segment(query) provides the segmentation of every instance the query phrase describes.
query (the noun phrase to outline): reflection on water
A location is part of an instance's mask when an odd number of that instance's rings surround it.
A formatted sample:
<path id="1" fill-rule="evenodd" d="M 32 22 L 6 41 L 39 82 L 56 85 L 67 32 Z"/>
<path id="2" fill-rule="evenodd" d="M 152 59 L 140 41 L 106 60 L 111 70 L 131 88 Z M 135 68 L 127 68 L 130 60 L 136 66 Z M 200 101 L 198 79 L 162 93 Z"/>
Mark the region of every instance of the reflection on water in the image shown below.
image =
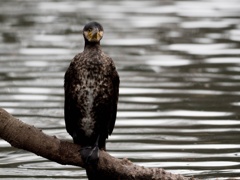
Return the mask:
<path id="1" fill-rule="evenodd" d="M 9 0 L 1 3 L 0 12 L 0 106 L 27 123 L 35 125 L 48 134 L 55 135 L 60 138 L 70 140 L 70 136 L 66 132 L 63 117 L 63 75 L 73 56 L 83 49 L 83 40 L 81 33 L 83 25 L 90 20 L 96 20 L 102 23 L 105 29 L 105 35 L 102 41 L 103 49 L 115 60 L 121 79 L 121 83 L 118 115 L 115 129 L 107 144 L 109 153 L 119 158 L 127 157 L 134 162 L 144 166 L 155 167 L 162 167 L 174 173 L 180 173 L 187 176 L 194 176 L 205 179 L 225 179 L 231 177 L 240 178 L 239 143 L 240 123 L 239 119 L 240 59 L 240 3 L 236 0 L 223 1 L 215 0 L 182 1 L 162 2 L 156 0 L 148 1 L 93 1 L 47 1 L 43 2 L 22 0 L 18 1 Z M 54 163 L 30 153 L 12 148 L 4 141 L 0 139 L 0 179 L 73 179 L 86 178 L 85 171 L 79 168 L 71 166 L 64 166 Z"/>

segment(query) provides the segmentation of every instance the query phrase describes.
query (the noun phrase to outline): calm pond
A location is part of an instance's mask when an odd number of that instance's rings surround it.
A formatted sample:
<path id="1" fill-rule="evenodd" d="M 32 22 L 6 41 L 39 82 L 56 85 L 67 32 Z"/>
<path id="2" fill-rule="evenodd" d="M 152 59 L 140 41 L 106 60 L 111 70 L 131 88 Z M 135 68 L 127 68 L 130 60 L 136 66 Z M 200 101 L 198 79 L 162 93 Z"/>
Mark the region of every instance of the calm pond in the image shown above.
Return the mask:
<path id="1" fill-rule="evenodd" d="M 240 179 L 240 38 L 240 0 L 174 0 L 166 0 L 162 1 L 154 0 L 122 0 L 118 1 L 110 0 L 105 1 L 95 0 L 82 1 L 74 0 L 47 0 L 43 1 L 33 0 L 1 0 L 0 7 L 0 106 L 21 120 L 42 129 L 46 133 L 70 141 L 71 137 L 66 133 L 63 115 L 63 76 L 72 58 L 83 49 L 82 27 L 89 21 L 95 20 L 101 23 L 105 30 L 102 46 L 105 52 L 113 58 L 119 72 L 121 81 L 120 94 L 116 126 L 107 143 L 108 152 L 112 155 L 119 158 L 128 158 L 137 164 L 149 167 L 161 167 L 173 173 L 179 173 L 186 176 L 193 176 L 204 179 L 224 179 L 231 178 Z M 8 180 L 21 179 L 27 180 L 40 179 L 86 179 L 85 170 L 72 166 L 63 166 L 25 151 L 13 148 L 6 141 L 0 140 L 0 179 Z"/>

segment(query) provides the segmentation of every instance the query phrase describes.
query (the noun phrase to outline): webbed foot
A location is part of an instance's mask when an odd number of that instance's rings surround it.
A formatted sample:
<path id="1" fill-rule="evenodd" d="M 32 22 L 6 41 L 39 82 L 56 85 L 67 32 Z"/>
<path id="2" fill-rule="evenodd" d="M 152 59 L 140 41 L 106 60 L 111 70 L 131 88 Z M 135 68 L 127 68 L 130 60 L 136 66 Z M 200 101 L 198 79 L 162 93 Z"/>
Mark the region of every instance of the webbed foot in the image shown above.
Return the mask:
<path id="1" fill-rule="evenodd" d="M 98 163 L 99 155 L 99 147 L 97 146 L 92 146 L 94 147 L 88 146 L 87 147 L 83 147 L 80 151 L 81 156 L 84 162 L 89 165 L 90 164 L 96 164 Z"/>

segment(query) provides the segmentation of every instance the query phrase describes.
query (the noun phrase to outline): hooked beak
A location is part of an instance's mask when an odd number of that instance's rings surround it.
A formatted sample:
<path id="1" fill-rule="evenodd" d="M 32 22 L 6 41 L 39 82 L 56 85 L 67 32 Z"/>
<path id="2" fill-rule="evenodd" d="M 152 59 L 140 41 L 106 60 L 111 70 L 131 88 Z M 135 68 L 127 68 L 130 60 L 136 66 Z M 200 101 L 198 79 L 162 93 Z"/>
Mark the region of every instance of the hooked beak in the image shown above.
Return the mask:
<path id="1" fill-rule="evenodd" d="M 92 31 L 92 38 L 90 39 L 95 40 L 99 39 L 98 38 L 98 34 L 99 32 L 98 28 L 94 28 Z"/>
<path id="2" fill-rule="evenodd" d="M 94 28 L 92 31 L 92 35 L 95 36 L 96 36 L 99 31 L 98 28 Z"/>

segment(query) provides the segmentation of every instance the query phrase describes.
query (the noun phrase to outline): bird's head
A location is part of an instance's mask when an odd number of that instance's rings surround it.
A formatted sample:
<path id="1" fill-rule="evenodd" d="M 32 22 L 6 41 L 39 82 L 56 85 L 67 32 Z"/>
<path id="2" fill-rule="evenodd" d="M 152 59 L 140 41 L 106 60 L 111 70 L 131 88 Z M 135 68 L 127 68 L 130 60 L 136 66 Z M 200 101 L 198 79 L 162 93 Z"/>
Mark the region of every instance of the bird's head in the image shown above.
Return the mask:
<path id="1" fill-rule="evenodd" d="M 91 22 L 87 24 L 86 24 L 83 29 L 83 35 L 85 39 L 85 41 L 92 43 L 96 43 L 100 42 L 101 38 L 102 40 L 103 34 L 103 29 L 102 25 L 96 22 Z"/>

